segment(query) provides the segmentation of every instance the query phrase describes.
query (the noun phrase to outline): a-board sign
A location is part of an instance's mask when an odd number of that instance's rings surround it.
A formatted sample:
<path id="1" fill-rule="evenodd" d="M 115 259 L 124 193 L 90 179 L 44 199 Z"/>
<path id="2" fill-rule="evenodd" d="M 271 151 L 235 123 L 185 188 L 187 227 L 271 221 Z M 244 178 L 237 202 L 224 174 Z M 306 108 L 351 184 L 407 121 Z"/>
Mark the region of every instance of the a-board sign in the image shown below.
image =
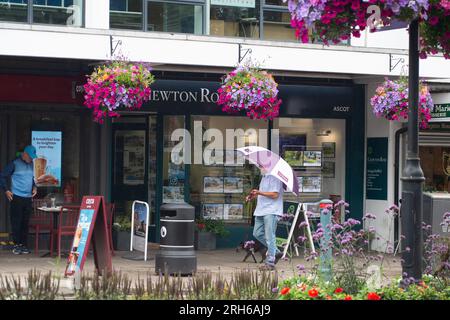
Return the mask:
<path id="1" fill-rule="evenodd" d="M 147 261 L 148 235 L 149 211 L 149 207 L 148 203 L 137 200 L 133 202 L 132 209 L 132 224 L 130 248 L 130 251 L 136 250 L 139 251 L 144 252 L 144 261 Z"/>
<path id="2" fill-rule="evenodd" d="M 303 207 L 303 204 L 299 203 L 295 204 L 293 201 L 292 203 L 287 203 L 283 206 L 286 206 L 287 210 L 292 210 L 295 208 L 294 216 L 288 236 L 286 245 L 284 249 L 282 259 L 286 256 L 288 250 L 292 241 L 295 245 L 296 239 L 296 235 L 297 237 L 299 231 L 299 226 L 302 221 L 306 222 L 306 235 L 309 242 L 310 248 L 313 253 L 315 252 L 315 249 L 313 241 L 312 236 L 309 220 L 306 211 Z"/>
<path id="3" fill-rule="evenodd" d="M 100 275 L 104 270 L 108 273 L 112 272 L 112 263 L 107 224 L 104 196 L 84 196 L 80 208 L 80 212 L 72 247 L 68 258 L 65 273 L 65 277 L 82 271 L 88 252 L 91 242 L 93 247 L 95 266 Z"/>

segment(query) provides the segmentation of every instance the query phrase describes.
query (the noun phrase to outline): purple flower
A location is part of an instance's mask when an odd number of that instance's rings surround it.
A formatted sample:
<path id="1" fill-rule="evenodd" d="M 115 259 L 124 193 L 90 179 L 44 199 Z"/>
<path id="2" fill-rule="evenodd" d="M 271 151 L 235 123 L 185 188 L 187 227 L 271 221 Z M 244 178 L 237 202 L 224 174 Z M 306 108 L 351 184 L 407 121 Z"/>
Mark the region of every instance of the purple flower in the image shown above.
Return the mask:
<path id="1" fill-rule="evenodd" d="M 363 219 L 371 219 L 375 220 L 376 218 L 376 216 L 370 213 L 367 213 L 364 217 Z"/>

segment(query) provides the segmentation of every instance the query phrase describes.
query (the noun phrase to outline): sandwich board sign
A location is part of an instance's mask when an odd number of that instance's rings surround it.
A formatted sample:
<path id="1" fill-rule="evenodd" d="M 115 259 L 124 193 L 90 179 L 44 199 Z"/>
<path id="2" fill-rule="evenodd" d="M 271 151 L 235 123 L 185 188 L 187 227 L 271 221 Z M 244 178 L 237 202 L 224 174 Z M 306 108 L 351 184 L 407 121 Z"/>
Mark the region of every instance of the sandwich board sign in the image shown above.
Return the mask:
<path id="1" fill-rule="evenodd" d="M 104 196 L 84 196 L 81 204 L 79 217 L 71 250 L 68 259 L 64 275 L 65 277 L 81 273 L 83 269 L 89 249 L 92 240 L 95 266 L 100 275 L 104 270 L 108 273 L 112 272 L 112 261 L 107 226 L 107 221 Z"/>
<path id="2" fill-rule="evenodd" d="M 144 261 L 147 261 L 148 235 L 149 211 L 149 207 L 148 203 L 137 200 L 133 202 L 132 209 L 131 237 L 130 246 L 130 251 L 134 250 L 144 252 Z"/>
<path id="3" fill-rule="evenodd" d="M 310 247 L 312 252 L 315 253 L 315 249 L 312 237 L 310 225 L 308 217 L 305 210 L 303 208 L 303 203 L 288 203 L 288 209 L 287 213 L 291 213 L 295 212 L 291 227 L 288 234 L 287 243 L 284 248 L 282 258 L 286 258 L 285 257 L 290 246 L 292 241 L 294 241 L 294 247 L 295 245 L 296 239 L 294 235 L 295 232 L 298 232 L 300 223 L 305 220 L 306 226 L 307 237 L 309 241 Z M 297 256 L 299 255 L 296 247 L 295 246 Z M 300 215 L 301 212 L 303 216 Z"/>

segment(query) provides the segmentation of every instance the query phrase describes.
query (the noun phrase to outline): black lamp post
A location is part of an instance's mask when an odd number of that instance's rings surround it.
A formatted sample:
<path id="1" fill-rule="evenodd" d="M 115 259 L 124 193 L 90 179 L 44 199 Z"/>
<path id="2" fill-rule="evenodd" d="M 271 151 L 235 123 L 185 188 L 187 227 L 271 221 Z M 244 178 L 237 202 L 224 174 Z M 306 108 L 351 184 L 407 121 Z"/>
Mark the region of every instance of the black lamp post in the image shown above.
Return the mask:
<path id="1" fill-rule="evenodd" d="M 409 100 L 408 132 L 407 157 L 402 179 L 403 185 L 401 212 L 401 219 L 402 233 L 406 238 L 402 240 L 403 246 L 403 259 L 402 268 L 409 278 L 421 279 L 422 275 L 423 240 L 422 233 L 422 184 L 425 179 L 420 164 L 418 140 L 419 129 L 418 114 L 419 90 L 419 21 L 416 19 L 409 24 L 409 92 L 408 96 Z M 411 249 L 406 251 L 406 246 Z"/>

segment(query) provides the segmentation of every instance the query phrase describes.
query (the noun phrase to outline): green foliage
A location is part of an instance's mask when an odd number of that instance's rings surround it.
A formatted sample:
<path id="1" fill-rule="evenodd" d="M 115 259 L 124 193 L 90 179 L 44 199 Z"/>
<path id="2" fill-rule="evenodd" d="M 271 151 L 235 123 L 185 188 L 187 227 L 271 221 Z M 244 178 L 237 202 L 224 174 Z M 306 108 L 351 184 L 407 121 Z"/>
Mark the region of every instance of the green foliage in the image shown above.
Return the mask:
<path id="1" fill-rule="evenodd" d="M 34 269 L 29 271 L 28 275 L 25 280 L 18 276 L 0 276 L 0 300 L 53 300 L 58 297 L 60 286 L 60 280 L 53 277 L 51 271 L 44 275 Z"/>
<path id="2" fill-rule="evenodd" d="M 116 216 L 115 219 L 113 226 L 116 229 L 122 231 L 131 231 L 131 218 L 127 215 L 118 215 L 120 216 Z"/>
<path id="3" fill-rule="evenodd" d="M 215 219 L 205 219 L 201 218 L 196 221 L 197 226 L 197 230 L 200 232 L 204 231 L 213 233 L 220 237 L 224 237 L 228 236 L 230 232 L 226 228 L 225 222 L 223 220 Z"/>

